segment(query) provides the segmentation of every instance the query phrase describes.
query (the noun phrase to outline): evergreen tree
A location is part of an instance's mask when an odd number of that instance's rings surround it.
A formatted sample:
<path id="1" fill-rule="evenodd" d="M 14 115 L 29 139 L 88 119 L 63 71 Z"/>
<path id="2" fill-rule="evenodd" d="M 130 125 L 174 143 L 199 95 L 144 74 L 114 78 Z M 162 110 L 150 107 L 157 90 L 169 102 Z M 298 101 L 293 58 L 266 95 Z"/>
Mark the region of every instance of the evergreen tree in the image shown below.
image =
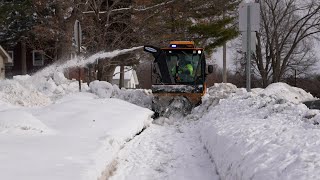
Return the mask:
<path id="1" fill-rule="evenodd" d="M 140 28 L 135 32 L 140 33 L 141 41 L 144 43 L 153 44 L 163 46 L 167 45 L 169 40 L 194 40 L 199 46 L 204 47 L 208 50 L 211 50 L 238 35 L 237 28 L 235 25 L 236 14 L 236 10 L 241 0 L 181 0 L 177 1 L 159 0 L 149 0 L 146 6 L 152 8 L 141 8 L 142 10 L 135 11 L 136 20 L 137 26 Z M 137 0 L 138 10 L 145 1 L 141 1 Z"/>
<path id="2" fill-rule="evenodd" d="M 211 50 L 221 45 L 227 41 L 234 38 L 238 35 L 238 31 L 235 25 L 236 13 L 235 13 L 240 2 L 239 0 L 194 0 L 190 2 L 190 18 L 192 18 L 194 23 L 187 29 L 195 41 L 202 44 L 207 50 Z"/>
<path id="3" fill-rule="evenodd" d="M 32 8 L 32 4 L 31 0 L 4 0 L 0 2 L 0 43 L 4 45 L 14 45 L 22 38 L 27 36 L 33 25 L 35 21 L 34 18 Z"/>

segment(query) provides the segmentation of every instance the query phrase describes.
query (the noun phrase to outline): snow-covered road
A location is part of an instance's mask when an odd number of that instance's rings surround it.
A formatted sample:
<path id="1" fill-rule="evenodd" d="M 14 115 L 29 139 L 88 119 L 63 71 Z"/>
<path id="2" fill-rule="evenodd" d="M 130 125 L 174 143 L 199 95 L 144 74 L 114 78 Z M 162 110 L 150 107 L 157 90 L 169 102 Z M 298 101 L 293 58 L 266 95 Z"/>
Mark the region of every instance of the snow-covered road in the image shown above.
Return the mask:
<path id="1" fill-rule="evenodd" d="M 197 124 L 199 122 L 186 120 L 187 121 L 181 121 L 171 125 L 159 125 L 153 124 L 142 133 L 131 141 L 121 150 L 117 159 L 117 166 L 113 176 L 109 179 L 114 180 L 140 180 L 144 179 L 147 180 L 151 179 L 156 180 L 160 179 L 173 180 L 191 180 L 195 179 L 208 180 L 218 180 L 219 176 L 217 175 L 215 166 L 206 150 L 200 140 L 200 133 Z"/>

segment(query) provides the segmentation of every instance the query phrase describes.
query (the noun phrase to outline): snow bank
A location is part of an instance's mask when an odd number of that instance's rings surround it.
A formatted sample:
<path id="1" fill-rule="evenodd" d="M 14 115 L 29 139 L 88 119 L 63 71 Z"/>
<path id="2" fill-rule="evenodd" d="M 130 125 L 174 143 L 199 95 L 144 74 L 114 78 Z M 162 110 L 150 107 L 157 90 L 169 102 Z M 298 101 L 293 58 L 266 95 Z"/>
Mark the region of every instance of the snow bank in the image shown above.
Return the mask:
<path id="1" fill-rule="evenodd" d="M 208 88 L 208 91 L 206 95 L 208 95 L 210 97 L 224 98 L 228 97 L 231 93 L 235 93 L 238 89 L 236 86 L 230 83 L 215 83 L 214 85 Z"/>
<path id="2" fill-rule="evenodd" d="M 152 121 L 151 117 L 153 112 L 147 109 L 126 102 L 121 100 L 109 98 L 101 99 L 91 93 L 77 93 L 65 96 L 55 103 L 44 107 L 30 108 L 24 107 L 12 109 L 8 109 L 0 111 L 0 144 L 2 144 L 0 151 L 0 162 L 5 162 L 0 164 L 1 179 L 21 179 L 25 178 L 35 180 L 45 179 L 52 180 L 57 179 L 61 180 L 80 179 L 78 180 L 98 179 L 103 171 L 112 170 L 112 165 L 116 162 L 116 158 L 118 153 L 125 143 L 131 139 L 144 128 L 148 126 Z M 48 135 L 49 130 L 55 131 Z M 24 136 L 18 136 L 23 133 Z"/>
<path id="3" fill-rule="evenodd" d="M 0 81 L 0 100 L 6 103 L 18 106 L 32 107 L 37 106 L 43 106 L 48 105 L 67 94 L 74 93 L 79 91 L 79 86 L 77 81 L 73 80 L 69 80 L 64 77 L 63 73 L 59 72 L 53 72 L 46 76 L 41 76 L 40 74 L 32 75 L 34 76 L 24 75 L 15 76 L 10 80 L 4 80 Z M 82 83 L 82 91 L 86 92 L 90 89 L 86 83 Z"/>
<path id="4" fill-rule="evenodd" d="M 44 74 L 37 74 L 33 76 L 26 75 L 24 76 L 16 76 L 11 80 L 6 80 L 0 81 L 0 100 L 5 103 L 8 103 L 14 105 L 30 107 L 37 106 L 43 106 L 48 105 L 56 101 L 66 95 L 79 92 L 79 86 L 78 81 L 73 80 L 69 80 L 64 77 L 63 73 L 59 72 L 49 73 L 47 71 L 46 76 L 41 76 Z M 134 104 L 138 105 L 142 107 L 151 108 L 152 97 L 152 93 L 147 90 L 137 89 L 139 90 L 129 89 L 120 89 L 116 86 L 104 81 L 92 81 L 88 87 L 87 83 L 82 83 L 82 92 L 91 92 L 95 94 L 100 98 L 114 98 L 121 99 Z"/>
<path id="5" fill-rule="evenodd" d="M 288 84 L 284 83 L 274 83 L 272 84 L 271 84 L 265 89 L 259 94 L 263 94 L 267 96 L 274 96 L 278 99 L 281 99 L 295 103 L 300 103 L 300 102 L 314 99 L 314 98 L 311 94 L 306 92 L 302 89 L 295 87 L 289 86 Z"/>
<path id="6" fill-rule="evenodd" d="M 260 180 L 279 179 L 317 179 L 320 175 L 320 154 L 317 152 L 320 147 L 320 128 L 310 123 L 310 118 L 313 123 L 320 118 L 319 111 L 311 111 L 304 105 L 298 102 L 313 98 L 309 94 L 300 89 L 294 88 L 282 83 L 277 83 L 271 85 L 263 91 L 259 91 L 249 93 L 239 90 L 234 92 L 224 99 L 217 100 L 215 107 L 209 109 L 201 119 L 201 139 L 216 164 L 221 179 L 231 180 L 242 179 L 255 179 Z"/>
<path id="7" fill-rule="evenodd" d="M 76 80 L 70 80 L 66 78 L 65 78 L 63 73 L 59 71 L 55 71 L 57 72 L 45 73 L 39 73 L 32 76 L 30 78 L 28 82 L 30 84 L 34 87 L 33 88 L 49 97 L 52 101 L 56 101 L 55 100 L 60 98 L 67 94 L 79 92 L 79 82 Z M 81 83 L 81 91 L 84 92 L 90 91 L 88 86 L 87 83 Z"/>
<path id="8" fill-rule="evenodd" d="M 213 87 L 212 85 L 209 89 L 208 87 L 207 93 L 202 97 L 202 102 L 201 106 L 195 107 L 192 111 L 188 118 L 197 120 L 213 108 L 219 103 L 220 99 L 226 98 L 235 93 L 240 93 L 246 91 L 243 89 L 238 89 L 235 85 L 228 83 L 215 83 Z"/>
<path id="9" fill-rule="evenodd" d="M 98 80 L 91 82 L 89 85 L 91 92 L 95 94 L 101 98 L 114 98 L 121 99 L 139 106 L 151 109 L 152 98 L 152 94 L 151 91 L 140 89 L 119 89 L 117 85 L 111 85 L 110 83 L 103 81 L 96 81 Z"/>
<path id="10" fill-rule="evenodd" d="M 143 47 L 141 46 L 137 47 L 133 47 L 129 49 L 117 50 L 110 52 L 100 52 L 93 55 L 87 58 L 82 57 L 78 58 L 74 58 L 64 62 L 57 62 L 53 64 L 42 69 L 31 76 L 27 75 L 21 76 L 16 76 L 11 80 L 0 81 L 0 101 L 6 102 L 14 105 L 29 106 L 40 106 L 47 105 L 67 94 L 74 93 L 79 91 L 79 87 L 78 82 L 73 80 L 69 80 L 64 77 L 63 73 L 67 68 L 74 67 L 82 67 L 90 63 L 94 63 L 98 59 L 103 59 L 107 60 L 116 56 L 140 49 Z M 103 91 L 107 92 L 109 90 L 103 90 L 103 88 L 107 86 L 102 86 L 98 89 L 94 89 L 93 91 L 99 94 L 99 97 L 109 94 L 103 94 Z M 89 86 L 85 83 L 81 83 L 82 91 L 85 92 L 89 91 Z"/>
<path id="11" fill-rule="evenodd" d="M 54 132 L 51 130 L 44 124 L 38 119 L 31 114 L 27 112 L 21 111 L 16 109 L 14 110 L 0 111 L 0 118 L 1 116 L 0 123 L 0 133 L 21 134 L 29 133 L 30 134 L 36 133 L 51 134 Z"/>
<path id="12" fill-rule="evenodd" d="M 114 89 L 115 87 L 115 92 L 113 97 L 116 98 L 121 99 L 125 101 L 129 102 L 136 105 L 150 109 L 151 109 L 152 99 L 153 98 L 151 90 L 139 89 L 122 89 L 120 90 L 115 84 Z"/>
<path id="13" fill-rule="evenodd" d="M 110 98 L 112 96 L 113 90 L 113 86 L 109 83 L 104 81 L 100 81 L 96 80 L 96 81 L 91 82 L 89 85 L 90 88 L 92 93 L 96 94 L 97 95 L 101 98 Z"/>
<path id="14" fill-rule="evenodd" d="M 15 105 L 28 106 L 42 106 L 51 103 L 51 100 L 46 96 L 40 92 L 33 88 L 32 88 L 25 86 L 18 81 L 16 80 L 2 80 L 4 81 L 0 81 L 0 97 L 1 101 L 11 104 Z M 30 78 L 26 76 L 25 78 Z"/>

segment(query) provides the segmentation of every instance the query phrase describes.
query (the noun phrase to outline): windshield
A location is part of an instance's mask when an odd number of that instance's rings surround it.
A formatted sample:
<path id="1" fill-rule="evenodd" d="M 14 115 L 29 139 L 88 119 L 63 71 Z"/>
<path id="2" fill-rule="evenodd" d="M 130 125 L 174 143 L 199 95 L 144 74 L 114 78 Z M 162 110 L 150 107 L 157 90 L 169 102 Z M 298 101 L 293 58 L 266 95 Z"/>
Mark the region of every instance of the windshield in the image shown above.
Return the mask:
<path id="1" fill-rule="evenodd" d="M 178 83 L 193 83 L 196 79 L 197 77 L 201 77 L 201 64 L 200 60 L 201 60 L 202 51 L 198 50 L 168 50 L 166 53 L 167 59 L 166 57 L 168 68 L 168 69 L 172 78 Z"/>

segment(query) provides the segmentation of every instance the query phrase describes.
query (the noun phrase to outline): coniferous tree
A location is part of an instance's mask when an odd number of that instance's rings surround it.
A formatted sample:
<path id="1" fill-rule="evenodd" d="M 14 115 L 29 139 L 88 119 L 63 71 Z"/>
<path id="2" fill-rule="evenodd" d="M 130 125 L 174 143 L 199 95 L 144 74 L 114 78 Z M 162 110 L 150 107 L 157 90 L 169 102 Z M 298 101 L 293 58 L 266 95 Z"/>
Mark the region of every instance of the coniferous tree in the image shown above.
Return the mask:
<path id="1" fill-rule="evenodd" d="M 5 0 L 0 2 L 0 42 L 2 45 L 9 46 L 15 45 L 21 38 L 26 37 L 27 37 L 29 32 L 32 28 L 35 22 L 33 14 L 32 4 L 31 0 Z"/>
<path id="2" fill-rule="evenodd" d="M 140 37 L 142 37 L 141 42 L 146 43 L 160 45 L 160 46 L 167 45 L 169 40 L 193 40 L 201 46 L 211 50 L 221 45 L 228 40 L 232 39 L 238 35 L 237 28 L 235 25 L 236 10 L 241 0 L 182 0 L 178 1 L 160 0 L 151 0 L 146 3 L 148 8 L 138 8 L 138 11 L 134 11 L 134 15 L 138 17 L 136 22 L 139 28 L 136 33 L 141 33 Z M 137 0 L 137 4 L 142 7 L 143 1 Z"/>
<path id="3" fill-rule="evenodd" d="M 211 50 L 236 37 L 238 34 L 237 26 L 235 26 L 236 13 L 235 13 L 240 2 L 239 0 L 194 0 L 190 2 L 190 18 L 192 18 L 194 23 L 188 29 L 193 39 L 199 43 L 208 50 Z"/>

